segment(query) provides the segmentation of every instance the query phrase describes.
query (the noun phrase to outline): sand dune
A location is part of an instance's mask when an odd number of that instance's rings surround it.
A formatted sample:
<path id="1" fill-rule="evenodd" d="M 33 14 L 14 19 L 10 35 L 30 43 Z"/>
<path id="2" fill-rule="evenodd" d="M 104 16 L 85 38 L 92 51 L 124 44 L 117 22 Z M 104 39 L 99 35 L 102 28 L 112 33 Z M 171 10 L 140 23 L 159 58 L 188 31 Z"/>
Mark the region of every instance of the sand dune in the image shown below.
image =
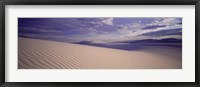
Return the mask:
<path id="1" fill-rule="evenodd" d="M 143 50 L 133 51 L 128 51 L 115 49 L 99 47 L 82 45 L 59 42 L 43 40 L 26 38 L 19 37 L 18 44 L 18 68 L 21 69 L 178 69 L 182 68 L 182 65 L 181 50 L 177 48 L 169 47 L 164 47 L 159 49 L 155 48 L 148 48 Z"/>

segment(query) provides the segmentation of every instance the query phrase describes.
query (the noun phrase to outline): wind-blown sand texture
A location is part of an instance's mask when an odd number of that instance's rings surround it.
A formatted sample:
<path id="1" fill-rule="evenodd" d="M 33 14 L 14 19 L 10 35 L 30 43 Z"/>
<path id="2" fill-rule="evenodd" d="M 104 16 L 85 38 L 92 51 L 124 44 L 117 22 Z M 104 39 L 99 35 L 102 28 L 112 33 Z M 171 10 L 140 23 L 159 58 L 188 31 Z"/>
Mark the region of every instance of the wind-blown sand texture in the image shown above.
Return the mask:
<path id="1" fill-rule="evenodd" d="M 82 45 L 68 43 L 52 41 L 35 39 L 25 38 L 19 37 L 18 44 L 18 68 L 21 69 L 181 69 L 182 67 L 181 48 L 169 47 L 156 48 L 152 47 L 145 49 L 141 50 L 129 51 L 115 49 L 99 47 Z"/>

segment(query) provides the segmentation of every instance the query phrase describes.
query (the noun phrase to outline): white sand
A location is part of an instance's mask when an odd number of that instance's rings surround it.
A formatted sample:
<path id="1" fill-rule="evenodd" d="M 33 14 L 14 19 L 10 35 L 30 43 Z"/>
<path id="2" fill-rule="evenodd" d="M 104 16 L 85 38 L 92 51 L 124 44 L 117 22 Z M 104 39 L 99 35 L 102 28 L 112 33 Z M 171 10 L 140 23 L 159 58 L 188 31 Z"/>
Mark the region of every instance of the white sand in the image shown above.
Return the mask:
<path id="1" fill-rule="evenodd" d="M 18 68 L 21 69 L 181 69 L 182 65 L 181 50 L 177 48 L 169 47 L 165 47 L 157 49 L 157 47 L 155 48 L 148 48 L 143 50 L 129 51 L 115 49 L 99 47 L 82 45 L 66 43 L 53 41 L 34 39 L 27 38 L 23 38 L 19 37 L 18 52 Z"/>

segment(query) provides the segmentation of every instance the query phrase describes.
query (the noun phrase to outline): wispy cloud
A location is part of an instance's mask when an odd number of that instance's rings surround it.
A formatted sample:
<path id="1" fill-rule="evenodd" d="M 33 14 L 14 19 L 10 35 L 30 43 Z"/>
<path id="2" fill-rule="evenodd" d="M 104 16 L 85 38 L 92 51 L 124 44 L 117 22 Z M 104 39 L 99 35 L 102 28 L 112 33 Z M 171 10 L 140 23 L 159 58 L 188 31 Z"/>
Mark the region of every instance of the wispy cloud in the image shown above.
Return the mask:
<path id="1" fill-rule="evenodd" d="M 102 22 L 108 25 L 113 25 L 113 18 L 106 18 L 102 20 Z"/>

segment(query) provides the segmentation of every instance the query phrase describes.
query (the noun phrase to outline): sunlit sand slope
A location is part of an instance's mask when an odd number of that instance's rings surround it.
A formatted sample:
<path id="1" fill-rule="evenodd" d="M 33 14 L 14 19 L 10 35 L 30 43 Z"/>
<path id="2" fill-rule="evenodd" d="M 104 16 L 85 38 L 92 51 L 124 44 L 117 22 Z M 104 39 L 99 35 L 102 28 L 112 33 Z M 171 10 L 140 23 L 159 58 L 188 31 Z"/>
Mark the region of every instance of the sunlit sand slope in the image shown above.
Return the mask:
<path id="1" fill-rule="evenodd" d="M 21 69 L 178 69 L 182 68 L 181 51 L 180 49 L 171 47 L 155 48 L 150 48 L 141 50 L 129 51 L 115 49 L 99 47 L 82 45 L 66 43 L 53 41 L 34 39 L 18 37 L 18 68 Z"/>

